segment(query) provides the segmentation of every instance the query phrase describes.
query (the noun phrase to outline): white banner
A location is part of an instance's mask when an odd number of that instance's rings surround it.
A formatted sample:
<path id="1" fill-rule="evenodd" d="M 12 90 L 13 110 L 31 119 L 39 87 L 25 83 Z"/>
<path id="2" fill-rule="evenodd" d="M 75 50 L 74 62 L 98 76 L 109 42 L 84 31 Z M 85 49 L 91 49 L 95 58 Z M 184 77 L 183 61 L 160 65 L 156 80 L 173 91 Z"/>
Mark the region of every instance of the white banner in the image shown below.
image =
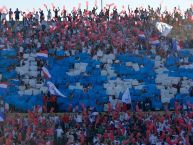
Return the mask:
<path id="1" fill-rule="evenodd" d="M 162 36 L 165 36 L 166 37 L 171 31 L 173 27 L 173 26 L 170 25 L 162 22 L 156 22 L 156 28 L 161 32 Z"/>
<path id="2" fill-rule="evenodd" d="M 127 88 L 127 89 L 124 93 L 122 97 L 122 102 L 126 103 L 127 104 L 131 104 L 131 98 L 129 88 Z"/>

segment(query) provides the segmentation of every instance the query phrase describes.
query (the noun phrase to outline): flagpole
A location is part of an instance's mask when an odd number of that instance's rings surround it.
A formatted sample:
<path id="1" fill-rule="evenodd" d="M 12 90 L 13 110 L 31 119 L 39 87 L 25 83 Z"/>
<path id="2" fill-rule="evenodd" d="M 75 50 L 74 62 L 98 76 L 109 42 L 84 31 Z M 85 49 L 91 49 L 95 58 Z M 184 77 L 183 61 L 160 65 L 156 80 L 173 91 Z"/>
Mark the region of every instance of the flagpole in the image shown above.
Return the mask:
<path id="1" fill-rule="evenodd" d="M 101 12 L 103 8 L 103 0 L 101 0 Z"/>

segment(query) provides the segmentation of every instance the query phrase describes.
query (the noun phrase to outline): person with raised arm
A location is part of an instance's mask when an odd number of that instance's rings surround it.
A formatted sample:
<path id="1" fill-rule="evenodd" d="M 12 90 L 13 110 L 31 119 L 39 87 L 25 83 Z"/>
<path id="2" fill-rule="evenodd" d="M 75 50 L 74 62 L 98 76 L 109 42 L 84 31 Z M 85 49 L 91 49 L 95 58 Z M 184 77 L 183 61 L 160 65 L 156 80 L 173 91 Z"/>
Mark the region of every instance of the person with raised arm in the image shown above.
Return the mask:
<path id="1" fill-rule="evenodd" d="M 96 16 L 96 11 L 98 8 L 96 5 L 94 8 L 93 6 L 92 13 L 92 14 Z"/>
<path id="2" fill-rule="evenodd" d="M 39 8 L 40 18 L 40 23 L 43 19 L 44 21 L 45 16 L 44 15 L 44 11 L 40 9 Z"/>
<path id="3" fill-rule="evenodd" d="M 54 16 L 57 21 L 58 17 L 58 13 L 60 10 L 58 6 L 58 9 L 54 9 L 53 7 L 53 10 L 55 14 Z"/>
<path id="4" fill-rule="evenodd" d="M 3 11 L 1 14 L 1 21 L 6 21 L 6 17 L 8 13 L 8 11 L 5 7 Z"/>

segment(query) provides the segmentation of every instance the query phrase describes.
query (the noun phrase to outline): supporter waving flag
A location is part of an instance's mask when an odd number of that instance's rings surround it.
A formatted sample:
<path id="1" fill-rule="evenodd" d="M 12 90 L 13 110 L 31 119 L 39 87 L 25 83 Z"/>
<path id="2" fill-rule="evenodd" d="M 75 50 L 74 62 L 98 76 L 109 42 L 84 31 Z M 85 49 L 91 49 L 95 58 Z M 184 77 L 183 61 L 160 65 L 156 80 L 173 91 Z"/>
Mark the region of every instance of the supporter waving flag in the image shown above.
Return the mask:
<path id="1" fill-rule="evenodd" d="M 66 98 L 66 96 L 61 93 L 52 82 L 48 81 L 47 84 L 49 92 L 53 95 L 61 96 L 62 97 Z"/>
<path id="2" fill-rule="evenodd" d="M 179 41 L 174 38 L 173 37 L 172 42 L 173 50 L 177 50 L 178 51 L 182 49 L 183 48 L 183 44 L 179 42 Z"/>
<path id="3" fill-rule="evenodd" d="M 42 51 L 41 51 L 37 53 L 37 57 L 39 58 L 46 59 L 48 58 L 48 51 L 46 50 Z"/>
<path id="4" fill-rule="evenodd" d="M 156 46 L 160 44 L 159 38 L 156 36 L 154 36 L 150 38 L 149 43 L 152 45 Z"/>
<path id="5" fill-rule="evenodd" d="M 161 35 L 166 37 L 171 31 L 173 27 L 173 26 L 170 25 L 162 22 L 158 22 L 156 23 L 156 27 L 161 33 Z"/>
<path id="6" fill-rule="evenodd" d="M 46 67 L 42 67 L 42 69 L 44 76 L 46 79 L 50 79 L 51 77 L 51 75 Z"/>
<path id="7" fill-rule="evenodd" d="M 145 34 L 142 30 L 138 35 L 139 38 L 143 40 L 145 40 Z"/>

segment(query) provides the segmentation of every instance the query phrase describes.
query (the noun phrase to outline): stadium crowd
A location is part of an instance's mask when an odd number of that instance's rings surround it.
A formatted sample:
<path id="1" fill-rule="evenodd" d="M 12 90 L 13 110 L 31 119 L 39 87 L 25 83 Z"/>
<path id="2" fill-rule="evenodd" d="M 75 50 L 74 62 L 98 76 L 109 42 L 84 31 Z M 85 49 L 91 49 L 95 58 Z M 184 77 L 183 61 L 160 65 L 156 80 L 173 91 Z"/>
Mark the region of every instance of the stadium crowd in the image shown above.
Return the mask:
<path id="1" fill-rule="evenodd" d="M 0 49 L 15 48 L 18 52 L 18 57 L 22 62 L 24 53 L 54 50 L 48 55 L 56 57 L 56 50 L 65 50 L 65 58 L 80 52 L 86 52 L 93 56 L 100 50 L 107 54 L 114 53 L 131 53 L 138 54 L 138 50 L 145 49 L 148 54 L 158 54 L 164 58 L 173 53 L 177 54 L 176 50 L 172 49 L 172 39 L 168 37 L 159 37 L 158 32 L 154 26 L 154 22 L 158 21 L 162 21 L 172 25 L 181 25 L 186 20 L 192 19 L 192 9 L 187 10 L 183 15 L 176 7 L 172 13 L 166 11 L 161 14 L 161 8 L 154 9 L 148 6 L 148 9 L 140 8 L 124 10 L 119 13 L 115 6 L 111 14 L 111 4 L 97 14 L 97 6 L 90 11 L 88 10 L 75 9 L 69 14 L 65 9 L 53 8 L 54 14 L 52 18 L 52 11 L 48 9 L 47 21 L 43 10 L 31 12 L 22 12 L 18 9 L 14 12 L 10 9 L 9 11 L 3 8 L 0 13 L 0 18 L 2 21 L 0 24 Z M 89 110 L 82 106 L 82 113 L 78 112 L 75 108 L 70 108 L 68 112 L 75 112 L 69 114 L 59 115 L 53 114 L 43 115 L 36 110 L 28 113 L 28 117 L 20 115 L 13 116 L 11 115 L 7 116 L 2 129 L 4 132 L 1 136 L 1 144 L 10 145 L 14 144 L 19 145 L 29 144 L 46 145 L 58 144 L 75 145 L 83 145 L 87 144 L 104 145 L 108 144 L 121 145 L 135 144 L 170 145 L 176 144 L 189 145 L 193 144 L 193 116 L 192 109 L 185 111 L 180 111 L 181 105 L 176 105 L 174 113 L 165 112 L 164 114 L 154 113 L 143 113 L 140 107 L 136 104 L 136 113 L 130 113 L 126 106 L 117 104 L 114 107 L 110 102 L 106 107 L 105 112 L 101 114 L 90 108 Z M 138 38 L 138 36 L 141 32 L 144 33 L 146 38 L 158 37 L 161 43 L 159 46 L 151 46 L 148 42 Z M 44 111 L 53 112 L 52 107 L 56 110 L 56 97 L 48 94 L 44 98 L 44 105 L 47 106 L 48 101 L 51 102 L 51 107 L 44 109 Z M 43 60 L 38 60 L 39 70 L 48 63 Z M 192 46 L 191 41 L 187 42 L 180 41 L 180 44 L 187 47 Z M 38 81 L 42 80 L 41 75 L 37 76 Z M 7 21 L 6 15 L 9 15 L 9 21 Z M 22 14 L 22 23 L 19 21 Z M 10 70 L 16 68 L 13 65 Z"/>
<path id="2" fill-rule="evenodd" d="M 87 53 L 93 57 L 100 50 L 105 54 L 111 54 L 126 53 L 135 54 L 140 56 L 139 50 L 145 50 L 148 55 L 154 54 L 155 55 L 159 55 L 163 58 L 165 58 L 171 54 L 178 55 L 178 53 L 173 44 L 172 38 L 160 36 L 159 32 L 155 26 L 155 21 L 162 21 L 174 26 L 181 25 L 186 21 L 192 19 L 192 8 L 188 9 L 184 14 L 178 9 L 176 7 L 172 13 L 166 10 L 162 13 L 161 8 L 154 9 L 149 6 L 147 9 L 143 8 L 137 8 L 133 10 L 128 7 L 128 10 L 124 9 L 120 12 L 118 12 L 115 6 L 109 5 L 97 15 L 97 7 L 94 7 L 90 12 L 89 10 L 73 9 L 73 11 L 68 13 L 66 9 L 60 10 L 53 7 L 54 17 L 53 17 L 50 9 L 45 5 L 48 12 L 47 21 L 43 10 L 31 12 L 23 12 L 18 9 L 14 13 L 10 8 L 9 12 L 6 8 L 1 9 L 0 17 L 2 21 L 0 25 L 1 30 L 0 35 L 0 49 L 5 49 L 12 48 L 17 49 L 20 62 L 19 66 L 25 66 L 24 62 L 26 58 L 22 58 L 24 53 L 36 53 L 41 51 L 48 52 L 49 56 L 59 59 L 72 56 L 79 53 Z M 37 59 L 39 73 L 36 78 L 37 82 L 42 82 L 41 69 L 43 66 L 47 66 L 47 61 Z M 55 96 L 50 96 L 49 94 L 44 97 L 44 103 L 55 104 L 56 100 Z M 190 39 L 185 41 L 179 40 L 179 44 L 181 47 L 190 48 L 192 44 Z M 150 39 L 155 38 L 160 41 L 160 45 L 156 46 L 149 44 L 148 40 L 152 40 Z M 59 58 L 55 53 L 59 50 L 64 50 L 65 54 Z M 17 78 L 22 82 L 22 78 L 26 76 L 21 75 Z M 31 87 L 23 82 L 26 90 Z M 10 71 L 17 67 L 13 65 L 9 67 Z M 145 38 L 140 39 L 139 34 L 144 34 Z M 9 15 L 9 21 L 7 21 L 6 15 Z M 22 16 L 22 23 L 18 20 L 21 20 L 21 14 Z M 191 24 L 189 28 L 191 31 Z M 112 6 L 114 10 L 111 10 Z M 88 86 L 85 90 L 89 88 Z"/>
<path id="3" fill-rule="evenodd" d="M 132 145 L 130 144 L 144 145 L 148 144 L 155 145 L 172 145 L 176 144 L 185 145 L 189 145 L 193 144 L 193 117 L 192 106 L 187 110 L 183 110 L 181 106 L 176 102 L 174 112 L 168 112 L 168 111 L 159 113 L 157 112 L 142 112 L 140 108 L 136 105 L 136 112 L 131 112 L 122 106 L 117 105 L 115 109 L 109 108 L 107 112 L 99 113 L 92 109 L 88 110 L 83 106 L 81 112 L 76 111 L 73 113 L 69 112 L 64 114 L 47 114 L 42 115 L 38 107 L 32 112 L 28 112 L 28 116 L 15 114 L 17 115 L 10 114 L 6 119 L 4 125 L 4 134 L 1 134 L 1 145 L 4 141 L 6 145 L 12 145 L 13 143 L 17 145 L 22 145 L 27 144 L 31 145 L 35 144 L 40 145 L 54 145 L 52 144 L 61 145 L 65 144 L 68 145 L 108 145 Z"/>
<path id="4" fill-rule="evenodd" d="M 2 21 L 1 26 L 1 43 L 2 47 L 7 48 L 13 47 L 19 49 L 20 53 L 35 51 L 30 49 L 37 48 L 37 52 L 40 48 L 41 50 L 50 49 L 62 49 L 67 50 L 71 54 L 72 49 L 75 49 L 77 51 L 89 51 L 93 56 L 97 49 L 101 49 L 106 52 L 109 53 L 113 51 L 113 48 L 117 48 L 114 51 L 118 52 L 118 53 L 127 51 L 127 50 L 134 51 L 143 47 L 144 45 L 146 49 L 150 49 L 144 41 L 138 41 L 138 33 L 143 32 L 147 38 L 147 39 L 154 36 L 158 36 L 158 32 L 154 26 L 154 21 L 162 21 L 175 26 L 181 24 L 186 20 L 190 20 L 192 16 L 192 8 L 185 13 L 181 14 L 180 11 L 176 7 L 172 13 L 166 11 L 161 14 L 161 8 L 154 9 L 150 7 L 148 9 L 142 8 L 136 8 L 134 11 L 128 8 L 128 12 L 124 9 L 119 13 L 114 6 L 113 11 L 111 14 L 110 12 L 111 5 L 103 10 L 102 10 L 98 15 L 96 12 L 97 8 L 93 8 L 92 11 L 77 9 L 79 10 L 74 9 L 72 13 L 68 13 L 64 8 L 62 11 L 60 16 L 59 13 L 60 9 L 54 9 L 55 16 L 52 19 L 51 14 L 51 10 L 47 10 L 49 11 L 46 22 L 44 11 L 42 10 L 34 12 L 22 12 L 17 9 L 14 13 L 10 10 L 10 11 L 6 13 L 4 8 L 0 13 L 0 17 Z M 168 38 L 161 38 L 162 42 L 162 47 L 167 41 L 169 46 L 172 40 Z M 6 14 L 9 14 L 9 21 L 6 21 Z M 20 16 L 22 14 L 22 23 L 16 21 L 21 20 Z M 13 18 L 13 14 L 15 14 L 15 22 Z M 28 49 L 24 50 L 23 48 L 27 47 L 28 45 Z M 187 45 L 189 43 L 184 43 Z M 167 50 L 167 46 L 165 49 Z"/>

